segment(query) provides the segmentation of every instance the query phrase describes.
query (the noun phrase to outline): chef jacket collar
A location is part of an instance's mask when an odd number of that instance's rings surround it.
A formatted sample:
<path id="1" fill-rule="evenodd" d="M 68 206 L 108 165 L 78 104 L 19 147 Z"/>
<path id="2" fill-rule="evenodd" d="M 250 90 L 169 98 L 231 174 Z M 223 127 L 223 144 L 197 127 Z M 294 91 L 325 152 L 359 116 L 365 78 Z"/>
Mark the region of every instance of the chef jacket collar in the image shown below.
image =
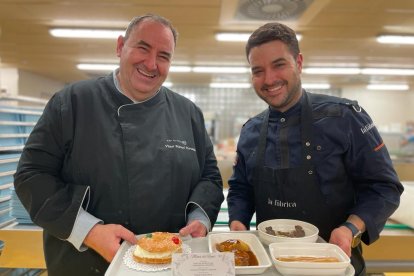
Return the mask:
<path id="1" fill-rule="evenodd" d="M 307 92 L 304 90 L 303 89 L 302 94 L 300 100 L 293 106 L 291 108 L 284 112 L 281 112 L 277 110 L 270 106 L 269 107 L 269 111 L 270 111 L 269 115 L 269 119 L 279 119 L 283 117 L 291 117 L 291 116 L 299 114 L 301 109 L 301 105 L 303 101 L 304 95 Z"/>
<path id="2" fill-rule="evenodd" d="M 143 101 L 137 101 L 130 98 L 126 96 L 124 92 L 122 90 L 119 82 L 117 78 L 117 75 L 119 71 L 119 68 L 116 68 L 113 72 L 113 78 L 116 89 L 117 87 L 118 92 L 129 99 L 134 103 L 143 103 L 148 101 L 157 96 L 157 94 L 160 92 L 161 86 L 158 90 L 153 96 Z"/>

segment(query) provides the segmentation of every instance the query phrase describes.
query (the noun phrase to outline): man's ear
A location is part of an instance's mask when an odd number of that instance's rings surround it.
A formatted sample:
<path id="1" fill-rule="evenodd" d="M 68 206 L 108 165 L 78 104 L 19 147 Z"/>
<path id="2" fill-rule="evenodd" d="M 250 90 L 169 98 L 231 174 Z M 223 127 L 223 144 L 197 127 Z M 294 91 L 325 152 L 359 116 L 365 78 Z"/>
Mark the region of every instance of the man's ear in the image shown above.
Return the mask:
<path id="1" fill-rule="evenodd" d="M 124 45 L 124 37 L 121 35 L 120 35 L 117 40 L 117 47 L 116 49 L 117 57 L 120 57 L 122 49 Z"/>
<path id="2" fill-rule="evenodd" d="M 297 56 L 296 61 L 297 66 L 300 73 L 302 72 L 303 64 L 303 56 L 300 52 Z"/>

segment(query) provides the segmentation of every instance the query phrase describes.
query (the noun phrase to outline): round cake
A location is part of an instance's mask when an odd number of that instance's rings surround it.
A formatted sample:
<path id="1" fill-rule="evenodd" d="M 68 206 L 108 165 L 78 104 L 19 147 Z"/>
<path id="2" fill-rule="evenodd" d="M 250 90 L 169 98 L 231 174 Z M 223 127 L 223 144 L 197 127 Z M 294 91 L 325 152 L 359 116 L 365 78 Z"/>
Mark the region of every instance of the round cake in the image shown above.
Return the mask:
<path id="1" fill-rule="evenodd" d="M 182 253 L 182 241 L 178 235 L 166 232 L 154 232 L 145 235 L 138 240 L 135 251 L 133 253 L 134 260 L 141 263 L 152 264 L 162 264 L 171 263 L 172 255 L 174 253 Z"/>

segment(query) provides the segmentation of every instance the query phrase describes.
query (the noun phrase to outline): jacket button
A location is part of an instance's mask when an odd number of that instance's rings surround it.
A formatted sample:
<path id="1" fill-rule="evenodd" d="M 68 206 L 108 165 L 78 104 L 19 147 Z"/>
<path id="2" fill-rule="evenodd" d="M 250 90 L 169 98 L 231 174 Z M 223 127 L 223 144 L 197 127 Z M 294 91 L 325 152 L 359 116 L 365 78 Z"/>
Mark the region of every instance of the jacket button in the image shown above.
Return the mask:
<path id="1" fill-rule="evenodd" d="M 310 160 L 311 158 L 310 154 L 309 156 L 308 154 L 306 157 L 307 160 Z"/>
<path id="2" fill-rule="evenodd" d="M 311 171 L 310 169 L 308 172 L 309 175 L 312 175 L 313 173 L 312 169 Z"/>
<path id="3" fill-rule="evenodd" d="M 319 152 L 322 148 L 319 144 L 316 148 Z"/>
<path id="4" fill-rule="evenodd" d="M 280 121 L 280 122 L 284 123 L 282 122 L 285 122 L 285 118 L 281 118 Z"/>
<path id="5" fill-rule="evenodd" d="M 305 144 L 308 148 L 310 146 L 310 142 L 306 142 Z"/>

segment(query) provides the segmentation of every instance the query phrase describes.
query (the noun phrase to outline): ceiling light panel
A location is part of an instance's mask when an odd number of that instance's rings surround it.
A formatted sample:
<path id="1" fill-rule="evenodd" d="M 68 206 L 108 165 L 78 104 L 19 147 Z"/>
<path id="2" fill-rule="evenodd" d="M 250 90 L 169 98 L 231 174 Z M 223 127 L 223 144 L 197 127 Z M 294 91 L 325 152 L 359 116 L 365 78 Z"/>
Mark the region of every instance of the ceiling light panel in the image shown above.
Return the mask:
<path id="1" fill-rule="evenodd" d="M 251 88 L 251 84 L 249 83 L 222 83 L 216 82 L 218 83 L 210 83 L 209 86 L 211 88 Z"/>
<path id="2" fill-rule="evenodd" d="M 377 42 L 381 43 L 390 44 L 414 44 L 414 36 L 393 35 L 392 35 L 381 35 L 377 37 Z"/>
<path id="3" fill-rule="evenodd" d="M 193 67 L 192 71 L 198 73 L 235 73 L 233 74 L 242 73 L 249 73 L 250 71 L 250 69 L 246 67 L 227 67 L 203 66 L 195 66 L 197 67 Z"/>
<path id="4" fill-rule="evenodd" d="M 169 72 L 181 72 L 185 73 L 187 72 L 191 72 L 192 68 L 189 66 L 171 66 Z"/>
<path id="5" fill-rule="evenodd" d="M 219 41 L 225 41 L 242 42 L 246 42 L 250 36 L 252 34 L 250 33 L 217 33 L 215 36 L 216 40 Z"/>
<path id="6" fill-rule="evenodd" d="M 414 69 L 394 68 L 395 69 L 379 68 L 354 68 L 324 67 L 308 67 L 303 69 L 304 74 L 310 74 L 333 75 L 354 75 L 358 74 L 369 75 L 393 75 L 406 76 L 410 76 L 414 75 Z"/>
<path id="7" fill-rule="evenodd" d="M 219 41 L 238 42 L 247 42 L 251 34 L 252 33 L 217 33 L 215 36 L 216 40 Z M 301 33 L 296 35 L 298 41 L 300 41 L 302 37 Z"/>
<path id="8" fill-rule="evenodd" d="M 406 84 L 370 84 L 369 86 L 368 84 L 366 88 L 369 90 L 409 90 L 409 86 Z"/>
<path id="9" fill-rule="evenodd" d="M 352 75 L 359 74 L 361 70 L 358 68 L 339 68 L 331 67 L 333 68 L 318 67 L 314 67 L 312 68 L 304 68 L 303 71 L 304 73 L 309 74 L 323 74 L 342 75 Z"/>
<path id="10" fill-rule="evenodd" d="M 125 32 L 122 30 L 115 30 L 93 29 L 84 29 L 64 28 L 53 28 L 55 29 L 50 29 L 49 32 L 52 36 L 58 37 L 71 38 L 83 38 L 106 39 L 111 39 L 118 38 L 120 35 L 124 35 Z"/>
<path id="11" fill-rule="evenodd" d="M 365 69 L 361 69 L 361 74 L 368 75 L 396 75 L 403 76 L 401 75 L 408 76 L 413 76 L 414 74 L 414 69 L 397 69 L 377 68 L 363 68 Z"/>
<path id="12" fill-rule="evenodd" d="M 112 71 L 119 67 L 119 65 L 117 64 L 78 64 L 77 67 L 79 70 L 92 71 Z"/>
<path id="13" fill-rule="evenodd" d="M 325 90 L 326 89 L 330 89 L 331 87 L 332 86 L 328 83 L 303 83 L 302 86 L 303 88 L 308 89 L 321 89 Z"/>

